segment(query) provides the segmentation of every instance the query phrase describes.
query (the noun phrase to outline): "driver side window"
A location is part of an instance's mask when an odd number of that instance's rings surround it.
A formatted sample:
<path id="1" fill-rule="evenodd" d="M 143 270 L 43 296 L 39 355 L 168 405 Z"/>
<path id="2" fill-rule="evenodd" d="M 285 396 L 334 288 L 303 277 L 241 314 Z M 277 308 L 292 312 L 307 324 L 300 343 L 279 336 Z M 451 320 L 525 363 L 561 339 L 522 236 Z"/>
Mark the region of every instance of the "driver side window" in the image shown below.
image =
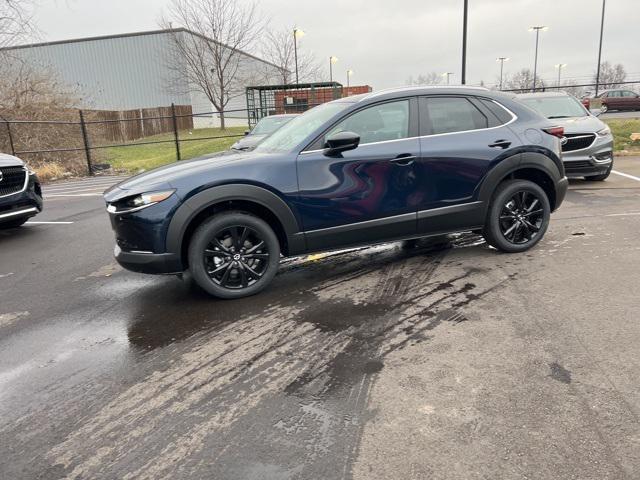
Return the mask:
<path id="1" fill-rule="evenodd" d="M 334 134 L 346 131 L 353 132 L 360 136 L 360 144 L 408 138 L 409 134 L 409 99 L 376 105 L 359 111 L 349 116 L 334 127 L 325 135 L 325 139 Z"/>

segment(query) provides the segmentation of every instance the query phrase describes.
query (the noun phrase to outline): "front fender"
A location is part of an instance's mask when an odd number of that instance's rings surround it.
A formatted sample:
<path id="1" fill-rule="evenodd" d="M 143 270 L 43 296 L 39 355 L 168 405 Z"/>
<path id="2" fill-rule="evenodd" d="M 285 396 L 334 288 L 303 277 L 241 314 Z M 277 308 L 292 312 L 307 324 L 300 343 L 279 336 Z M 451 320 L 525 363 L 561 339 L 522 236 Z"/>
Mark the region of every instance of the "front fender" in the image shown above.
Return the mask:
<path id="1" fill-rule="evenodd" d="M 181 250 L 183 238 L 190 223 L 198 214 L 207 208 L 220 202 L 233 201 L 247 201 L 259 204 L 268 209 L 278 218 L 288 238 L 302 238 L 302 235 L 296 235 L 301 230 L 294 214 L 289 207 L 280 197 L 268 190 L 254 185 L 244 184 L 227 184 L 210 188 L 198 193 L 187 200 L 179 207 L 173 216 L 168 229 L 166 241 L 167 252 L 179 253 Z"/>

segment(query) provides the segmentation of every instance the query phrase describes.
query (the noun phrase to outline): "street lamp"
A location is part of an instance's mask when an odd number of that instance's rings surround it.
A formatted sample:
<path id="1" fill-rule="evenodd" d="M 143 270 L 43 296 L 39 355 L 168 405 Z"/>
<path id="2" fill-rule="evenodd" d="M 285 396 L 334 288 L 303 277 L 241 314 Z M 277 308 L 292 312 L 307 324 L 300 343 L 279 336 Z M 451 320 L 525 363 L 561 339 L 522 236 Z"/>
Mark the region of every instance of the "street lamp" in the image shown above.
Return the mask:
<path id="1" fill-rule="evenodd" d="M 446 72 L 441 75 L 444 77 L 446 77 L 447 85 L 451 84 L 450 83 L 450 76 L 454 74 L 454 72 Z"/>
<path id="2" fill-rule="evenodd" d="M 353 70 L 348 69 L 346 73 L 347 73 L 347 89 L 349 89 L 350 83 L 350 78 L 353 73 L 354 73 Z M 347 92 L 347 96 L 349 94 L 348 90 Z"/>
<path id="3" fill-rule="evenodd" d="M 334 56 L 330 56 L 329 58 L 330 76 L 330 82 L 332 82 L 332 65 L 338 62 L 338 58 Z"/>
<path id="4" fill-rule="evenodd" d="M 297 48 L 297 39 L 302 37 L 306 33 L 300 29 L 296 28 L 295 27 L 293 31 L 294 41 L 294 49 L 295 67 L 296 81 L 296 85 L 298 85 L 299 81 L 298 67 Z"/>
<path id="5" fill-rule="evenodd" d="M 503 69 L 504 63 L 505 61 L 509 61 L 509 57 L 499 57 L 495 60 L 500 63 L 500 75 L 499 90 L 502 90 L 503 84 Z"/>
<path id="6" fill-rule="evenodd" d="M 536 40 L 535 53 L 534 68 L 533 83 L 533 87 L 532 91 L 535 91 L 536 86 L 537 68 L 538 50 L 539 36 L 539 32 L 548 30 L 548 26 L 541 25 L 539 26 L 533 26 L 529 28 L 529 31 L 536 31 Z"/>
<path id="7" fill-rule="evenodd" d="M 557 85 L 559 89 L 561 85 L 561 74 L 562 68 L 566 67 L 568 65 L 564 63 L 559 63 L 561 64 L 556 64 L 555 66 L 558 70 L 558 76 Z"/>

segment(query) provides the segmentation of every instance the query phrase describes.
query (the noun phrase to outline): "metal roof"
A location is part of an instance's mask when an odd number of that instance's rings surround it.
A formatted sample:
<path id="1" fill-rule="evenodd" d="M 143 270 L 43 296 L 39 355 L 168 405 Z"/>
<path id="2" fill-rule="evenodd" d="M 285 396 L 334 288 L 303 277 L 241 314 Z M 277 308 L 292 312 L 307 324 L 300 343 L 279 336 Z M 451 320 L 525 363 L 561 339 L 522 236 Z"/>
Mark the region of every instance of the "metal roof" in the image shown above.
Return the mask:
<path id="1" fill-rule="evenodd" d="M 0 48 L 0 51 L 5 51 L 34 48 L 39 47 L 77 43 L 106 40 L 149 35 L 159 35 L 163 34 L 184 32 L 198 37 L 210 42 L 218 43 L 230 49 L 229 45 L 222 44 L 206 36 L 185 28 L 173 28 L 171 29 L 163 29 L 148 31 L 143 31 L 120 34 L 116 34 L 88 37 L 70 39 L 36 43 L 4 47 Z M 277 68 L 281 68 L 279 66 L 241 50 L 235 49 L 240 53 Z"/>

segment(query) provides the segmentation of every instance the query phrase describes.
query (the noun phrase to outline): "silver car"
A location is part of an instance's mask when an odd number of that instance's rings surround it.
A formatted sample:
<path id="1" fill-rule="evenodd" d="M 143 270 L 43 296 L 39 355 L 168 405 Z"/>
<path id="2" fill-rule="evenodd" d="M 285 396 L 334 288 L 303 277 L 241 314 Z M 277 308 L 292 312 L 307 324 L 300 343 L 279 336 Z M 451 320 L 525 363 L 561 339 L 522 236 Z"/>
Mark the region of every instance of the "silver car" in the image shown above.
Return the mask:
<path id="1" fill-rule="evenodd" d="M 251 131 L 245 131 L 245 137 L 234 143 L 231 148 L 234 150 L 242 150 L 247 151 L 253 149 L 266 138 L 298 115 L 299 114 L 279 114 L 277 115 L 272 115 L 262 118 Z"/>
<path id="2" fill-rule="evenodd" d="M 557 122 L 558 126 L 564 127 L 566 142 L 562 147 L 562 155 L 566 176 L 570 178 L 583 177 L 587 180 L 602 181 L 608 177 L 613 167 L 613 137 L 609 127 L 586 109 L 578 99 L 564 92 L 545 92 L 543 93 L 531 93 L 516 95 L 517 99 L 548 118 Z"/>

